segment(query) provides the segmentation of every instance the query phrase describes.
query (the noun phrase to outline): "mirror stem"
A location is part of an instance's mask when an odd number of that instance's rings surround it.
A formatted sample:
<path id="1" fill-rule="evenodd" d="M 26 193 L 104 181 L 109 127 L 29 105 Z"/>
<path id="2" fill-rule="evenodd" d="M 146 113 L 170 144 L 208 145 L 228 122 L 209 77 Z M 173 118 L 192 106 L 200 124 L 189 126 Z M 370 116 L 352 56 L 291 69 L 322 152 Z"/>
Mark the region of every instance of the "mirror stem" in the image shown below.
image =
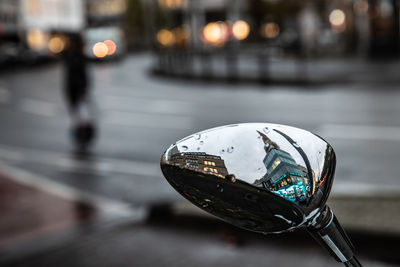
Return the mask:
<path id="1" fill-rule="evenodd" d="M 345 266 L 352 267 L 363 267 L 354 255 L 354 247 L 349 238 L 340 224 L 336 217 L 328 206 L 326 206 L 321 213 L 317 221 L 321 221 L 316 225 L 307 228 L 308 231 L 314 239 L 328 250 L 328 251 L 336 260 L 345 264 Z"/>

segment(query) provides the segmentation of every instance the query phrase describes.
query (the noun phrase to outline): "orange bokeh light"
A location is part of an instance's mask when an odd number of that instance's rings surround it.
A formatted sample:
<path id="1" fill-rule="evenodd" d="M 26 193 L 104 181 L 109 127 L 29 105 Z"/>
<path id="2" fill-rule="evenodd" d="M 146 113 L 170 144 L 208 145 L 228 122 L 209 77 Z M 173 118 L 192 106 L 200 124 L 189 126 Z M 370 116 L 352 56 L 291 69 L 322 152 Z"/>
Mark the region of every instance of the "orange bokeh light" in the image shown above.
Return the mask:
<path id="1" fill-rule="evenodd" d="M 108 53 L 108 49 L 107 45 L 103 42 L 99 42 L 94 45 L 92 50 L 94 55 L 99 58 L 101 58 L 105 57 Z"/>
<path id="2" fill-rule="evenodd" d="M 114 41 L 110 40 L 105 40 L 103 43 L 107 46 L 108 50 L 107 56 L 108 55 L 113 55 L 116 51 L 117 47 Z"/>

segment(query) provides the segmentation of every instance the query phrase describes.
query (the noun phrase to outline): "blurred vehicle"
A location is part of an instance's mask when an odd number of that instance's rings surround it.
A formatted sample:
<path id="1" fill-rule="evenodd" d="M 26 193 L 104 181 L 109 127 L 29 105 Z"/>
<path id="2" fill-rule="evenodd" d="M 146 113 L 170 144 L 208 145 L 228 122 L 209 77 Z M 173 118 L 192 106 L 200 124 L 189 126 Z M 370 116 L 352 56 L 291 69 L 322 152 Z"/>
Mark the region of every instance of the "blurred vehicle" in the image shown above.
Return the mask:
<path id="1" fill-rule="evenodd" d="M 123 31 L 119 27 L 113 26 L 104 27 L 90 28 L 85 31 L 84 36 L 86 44 L 84 52 L 87 57 L 91 59 L 113 59 L 120 58 L 124 56 L 126 52 L 126 43 Z"/>
<path id="2" fill-rule="evenodd" d="M 42 58 L 49 57 L 55 54 L 61 53 L 65 48 L 67 44 L 65 34 L 70 33 L 81 33 L 85 26 L 84 5 L 83 1 L 79 0 L 60 0 L 56 1 L 42 0 L 22 0 L 17 3 L 19 3 L 18 31 L 21 38 L 21 42 L 29 49 L 30 53 L 35 55 L 35 57 Z"/>

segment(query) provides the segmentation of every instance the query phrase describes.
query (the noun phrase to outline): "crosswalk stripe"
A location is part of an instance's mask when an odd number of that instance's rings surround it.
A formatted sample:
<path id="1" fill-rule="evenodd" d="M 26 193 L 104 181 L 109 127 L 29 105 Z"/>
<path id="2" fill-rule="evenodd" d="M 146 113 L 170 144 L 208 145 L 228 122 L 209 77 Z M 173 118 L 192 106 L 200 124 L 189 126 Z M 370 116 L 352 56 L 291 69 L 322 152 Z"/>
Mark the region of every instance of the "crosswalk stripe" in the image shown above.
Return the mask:
<path id="1" fill-rule="evenodd" d="M 42 150 L 19 148 L 2 145 L 0 145 L 0 159 L 7 160 L 18 163 L 22 163 L 26 162 L 44 165 L 54 165 L 62 169 L 71 170 L 77 170 L 83 172 L 96 172 L 100 173 L 109 172 L 120 173 L 134 175 L 157 177 L 161 175 L 160 169 L 158 163 L 142 162 L 131 160 L 125 160 L 109 158 L 105 158 L 103 157 L 85 161 L 74 158 L 64 153 L 54 152 Z"/>

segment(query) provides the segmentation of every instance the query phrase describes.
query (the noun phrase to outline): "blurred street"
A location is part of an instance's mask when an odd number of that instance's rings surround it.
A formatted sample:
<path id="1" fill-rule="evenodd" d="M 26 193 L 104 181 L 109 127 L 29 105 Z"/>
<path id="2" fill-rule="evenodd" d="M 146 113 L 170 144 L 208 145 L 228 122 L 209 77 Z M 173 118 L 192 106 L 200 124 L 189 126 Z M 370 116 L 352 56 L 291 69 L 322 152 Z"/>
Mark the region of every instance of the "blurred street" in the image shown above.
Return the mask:
<path id="1" fill-rule="evenodd" d="M 327 253 L 317 247 L 310 237 L 298 234 L 282 243 L 308 239 L 303 248 L 276 245 L 273 241 L 265 243 L 250 238 L 242 247 L 235 238 L 236 230 L 222 223 L 217 223 L 219 229 L 227 227 L 228 236 L 215 239 L 214 226 L 214 220 L 202 230 L 193 226 L 182 230 L 186 233 L 180 235 L 177 221 L 167 221 L 162 212 L 149 224 L 143 222 L 154 208 L 183 200 L 162 177 L 159 165 L 160 156 L 168 146 L 177 140 L 195 132 L 220 125 L 247 122 L 269 122 L 291 125 L 312 131 L 323 137 L 335 148 L 338 159 L 332 201 L 355 197 L 367 197 L 371 203 L 376 199 L 397 198 L 400 194 L 400 181 L 397 174 L 400 154 L 400 93 L 394 83 L 349 83 L 294 85 L 272 85 L 211 83 L 187 80 L 172 80 L 148 75 L 153 58 L 147 53 L 129 56 L 122 61 L 91 65 L 93 97 L 98 116 L 99 134 L 96 144 L 88 156 L 80 157 L 74 153 L 69 134 L 69 118 L 61 90 L 62 66 L 58 63 L 0 73 L 0 162 L 0 171 L 9 183 L 23 184 L 66 199 L 85 202 L 94 207 L 85 218 L 93 224 L 85 230 L 78 226 L 78 233 L 84 234 L 84 242 L 73 230 L 75 224 L 66 224 L 21 240 L 8 240 L 0 246 L 0 255 L 4 255 L 4 266 L 52 266 L 56 264 L 63 266 L 184 266 L 190 263 L 194 266 L 214 266 L 218 265 L 243 266 L 337 266 Z M 365 266 L 396 266 L 385 263 L 400 264 L 396 257 L 387 253 L 396 250 L 393 246 L 398 235 L 393 235 L 370 255 L 370 245 L 360 245 Z M 392 213 L 389 222 L 375 214 L 381 207 L 374 205 L 369 226 L 361 230 L 388 235 L 393 232 L 400 233 L 398 216 Z M 35 240 L 44 240 L 55 233 L 57 241 L 43 242 L 40 249 L 34 245 Z M 113 246 L 122 254 L 103 261 L 106 252 L 112 254 Z M 352 219 L 343 218 L 344 225 L 357 229 L 357 224 L 351 224 Z M 177 258 L 175 254 L 183 250 L 190 256 Z M 359 245 L 365 237 L 356 234 L 355 243 Z M 145 256 L 141 258 L 143 250 L 155 250 Z M 60 238 L 60 232 L 66 232 L 69 238 Z M 59 263 L 60 259 L 70 259 L 64 265 Z M 350 208 L 345 200 L 340 205 Z M 22 246 L 24 253 L 17 257 Z M 198 231 L 207 231 L 203 237 Z M 55 252 L 46 257 L 46 251 Z M 383 257 L 387 263 L 378 262 Z M 68 204 L 61 204 L 69 211 Z M 194 218 L 190 224 L 197 224 Z M 173 242 L 175 247 L 167 248 Z"/>
<path id="2" fill-rule="evenodd" d="M 333 145 L 338 157 L 335 186 L 344 190 L 360 192 L 361 188 L 400 190 L 400 182 L 397 177 L 397 166 L 400 148 L 400 95 L 396 86 L 381 84 L 354 84 L 350 83 L 327 85 L 292 86 L 206 83 L 163 79 L 147 76 L 152 57 L 145 55 L 129 57 L 120 64 L 98 64 L 92 66 L 94 100 L 98 110 L 99 138 L 92 154 L 82 161 L 74 157 L 69 132 L 69 118 L 61 92 L 62 67 L 57 64 L 38 67 L 32 71 L 20 70 L 14 73 L 3 73 L 1 77 L 1 92 L 0 119 L 2 123 L 0 154 L 1 159 L 11 164 L 83 190 L 139 205 L 171 199 L 177 196 L 160 177 L 161 173 L 158 166 L 160 157 L 169 144 L 194 132 L 222 125 L 247 122 L 269 122 L 291 125 L 309 130 L 320 135 Z M 77 172 L 86 175 L 84 180 L 76 177 Z"/>

